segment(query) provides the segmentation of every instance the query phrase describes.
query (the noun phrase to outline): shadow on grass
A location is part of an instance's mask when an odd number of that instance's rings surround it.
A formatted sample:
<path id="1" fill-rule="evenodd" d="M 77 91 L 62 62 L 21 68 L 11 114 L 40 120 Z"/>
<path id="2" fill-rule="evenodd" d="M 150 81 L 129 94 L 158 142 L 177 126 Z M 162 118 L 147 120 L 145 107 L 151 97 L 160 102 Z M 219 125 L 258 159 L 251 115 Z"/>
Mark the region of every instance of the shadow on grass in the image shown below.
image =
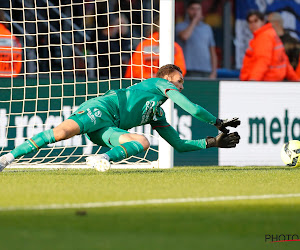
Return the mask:
<path id="1" fill-rule="evenodd" d="M 90 175 L 100 174 L 105 175 L 113 175 L 136 174 L 149 174 L 184 173 L 182 172 L 191 173 L 207 172 L 240 171 L 300 171 L 300 168 L 294 168 L 279 166 L 261 166 L 263 167 L 255 166 L 248 166 L 244 167 L 228 166 L 186 166 L 182 167 L 175 167 L 171 169 L 113 169 L 109 171 L 102 173 L 103 172 L 98 172 L 92 169 L 31 169 L 8 169 L 3 171 L 3 173 L 22 173 L 39 172 L 52 173 L 56 175 L 62 173 L 62 174 L 73 175 L 83 174 Z"/>
<path id="2" fill-rule="evenodd" d="M 250 166 L 244 167 L 227 166 L 223 167 L 215 166 L 208 166 L 190 167 L 186 166 L 188 167 L 175 167 L 172 169 L 136 169 L 132 170 L 128 169 L 123 169 L 113 170 L 106 173 L 115 174 L 133 174 L 138 173 L 143 174 L 164 173 L 179 173 L 185 172 L 189 173 L 193 172 L 197 173 L 198 172 L 208 172 L 213 171 L 211 172 L 220 171 L 264 171 L 268 170 L 273 171 L 300 171 L 300 168 L 291 168 L 279 166 L 280 167 L 273 167 L 275 166 L 269 167 L 265 166 L 265 167 Z"/>

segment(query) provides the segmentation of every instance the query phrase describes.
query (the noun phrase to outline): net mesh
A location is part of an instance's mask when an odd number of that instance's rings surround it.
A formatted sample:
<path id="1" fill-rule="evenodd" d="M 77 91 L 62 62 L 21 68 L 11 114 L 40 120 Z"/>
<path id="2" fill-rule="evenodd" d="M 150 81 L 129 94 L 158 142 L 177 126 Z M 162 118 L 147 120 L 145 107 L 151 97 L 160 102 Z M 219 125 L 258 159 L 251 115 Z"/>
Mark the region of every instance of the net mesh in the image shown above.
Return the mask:
<path id="1" fill-rule="evenodd" d="M 127 87 L 142 79 L 153 76 L 158 68 L 158 38 L 151 37 L 158 27 L 156 20 L 159 14 L 159 4 L 157 0 L 114 0 L 96 0 L 11 0 L 2 6 L 0 16 L 0 75 L 1 79 L 0 92 L 0 154 L 8 152 L 39 132 L 55 127 L 70 116 L 82 102 L 105 93 L 107 90 Z M 59 163 L 81 163 L 86 155 L 107 151 L 91 143 L 83 134 L 64 141 L 49 145 L 41 150 L 18 159 L 18 163 Z M 152 146 L 145 154 L 136 156 L 125 162 L 130 164 L 132 161 L 145 162 L 157 159 L 157 147 L 158 143 L 157 134 L 153 135 L 151 127 L 147 125 L 130 130 L 133 132 L 146 134 Z M 140 65 L 150 70 L 150 75 L 146 76 Z M 131 60 L 135 53 L 140 60 L 136 61 Z M 139 75 L 134 75 L 137 69 L 141 71 Z M 142 58 L 147 54 L 147 62 Z M 148 43 L 146 47 L 142 46 L 145 41 Z"/>

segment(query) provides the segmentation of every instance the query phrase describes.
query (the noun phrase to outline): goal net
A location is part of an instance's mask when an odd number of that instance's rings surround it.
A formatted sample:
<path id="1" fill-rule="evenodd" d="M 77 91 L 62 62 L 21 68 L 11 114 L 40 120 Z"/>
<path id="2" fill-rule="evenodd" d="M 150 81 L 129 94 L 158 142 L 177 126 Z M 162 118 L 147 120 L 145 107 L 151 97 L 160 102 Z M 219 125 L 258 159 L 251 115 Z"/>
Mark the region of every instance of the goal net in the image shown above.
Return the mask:
<path id="1" fill-rule="evenodd" d="M 0 38 L 0 75 L 1 79 L 0 92 L 0 155 L 6 153 L 41 131 L 55 127 L 70 116 L 80 104 L 87 100 L 104 94 L 107 90 L 127 87 L 147 77 L 142 69 L 138 76 L 135 66 L 142 65 L 153 77 L 158 67 L 158 38 L 150 38 L 159 28 L 158 20 L 161 13 L 159 0 L 135 0 L 129 1 L 115 0 L 12 0 L 2 6 L 0 16 L 1 33 Z M 108 150 L 92 143 L 83 134 L 64 141 L 49 145 L 39 151 L 22 157 L 16 161 L 17 166 L 40 166 L 45 164 L 51 167 L 83 165 L 87 155 L 102 153 Z M 152 131 L 150 125 L 133 128 L 131 132 L 146 134 L 151 144 L 151 148 L 143 154 L 133 157 L 122 162 L 128 167 L 138 164 L 144 166 L 157 167 L 158 151 L 159 140 L 156 131 Z M 132 60 L 134 53 L 138 53 L 141 59 L 139 64 Z M 139 46 L 143 49 L 139 52 L 135 52 Z M 142 57 L 147 55 L 147 63 Z M 142 46 L 146 40 L 148 45 Z"/>

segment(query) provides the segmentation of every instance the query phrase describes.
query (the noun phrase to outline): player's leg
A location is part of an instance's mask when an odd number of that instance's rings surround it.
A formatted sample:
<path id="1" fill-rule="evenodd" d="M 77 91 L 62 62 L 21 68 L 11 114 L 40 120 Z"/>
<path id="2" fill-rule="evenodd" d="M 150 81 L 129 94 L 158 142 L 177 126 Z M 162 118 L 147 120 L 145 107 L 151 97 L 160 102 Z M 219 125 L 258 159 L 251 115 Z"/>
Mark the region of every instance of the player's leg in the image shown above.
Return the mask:
<path id="1" fill-rule="evenodd" d="M 106 166 L 108 161 L 112 161 L 117 162 L 142 152 L 148 149 L 150 145 L 146 137 L 136 134 L 132 134 L 127 131 L 113 127 L 105 128 L 88 134 L 89 139 L 93 142 L 98 145 L 110 147 L 112 149 L 104 154 L 97 156 L 88 157 L 87 160 L 88 165 L 96 166 L 99 161 L 102 163 L 106 161 Z M 108 170 L 100 167 L 100 169 L 95 169 L 102 171 Z M 102 160 L 104 157 L 105 161 Z"/>
<path id="2" fill-rule="evenodd" d="M 120 135 L 119 139 L 119 143 L 122 144 L 133 141 L 139 142 L 143 147 L 143 150 L 146 151 L 150 146 L 150 144 L 148 140 L 145 136 L 137 134 L 129 133 L 124 134 Z"/>
<path id="3" fill-rule="evenodd" d="M 114 162 L 123 160 L 124 159 L 128 158 L 131 156 L 136 155 L 148 149 L 150 145 L 150 144 L 146 137 L 142 135 L 127 133 L 120 134 L 119 130 L 118 132 L 113 133 L 111 137 L 116 137 L 118 138 L 114 144 L 113 142 L 113 146 L 114 146 L 111 150 L 106 153 L 106 155 L 108 155 L 110 161 L 114 161 Z"/>
<path id="4" fill-rule="evenodd" d="M 146 137 L 142 135 L 129 133 L 130 132 L 114 127 L 110 127 L 108 128 L 104 128 L 87 134 L 90 140 L 98 145 L 110 147 L 111 149 L 106 154 L 110 161 L 119 161 L 121 160 L 137 154 L 146 150 L 149 148 L 150 144 Z"/>
<path id="5" fill-rule="evenodd" d="M 80 127 L 78 124 L 78 123 L 71 119 L 67 119 L 59 125 L 53 129 L 54 139 L 55 137 L 55 142 L 57 142 L 63 140 L 68 139 L 76 135 L 80 134 Z"/>
<path id="6" fill-rule="evenodd" d="M 14 161 L 15 159 L 32 152 L 40 149 L 48 144 L 67 139 L 76 135 L 80 133 L 80 128 L 78 124 L 73 120 L 68 119 L 63 122 L 59 125 L 53 129 L 47 130 L 40 133 L 27 140 L 22 144 L 18 146 L 9 153 L 4 155 L 0 157 L 0 172 L 8 165 Z"/>

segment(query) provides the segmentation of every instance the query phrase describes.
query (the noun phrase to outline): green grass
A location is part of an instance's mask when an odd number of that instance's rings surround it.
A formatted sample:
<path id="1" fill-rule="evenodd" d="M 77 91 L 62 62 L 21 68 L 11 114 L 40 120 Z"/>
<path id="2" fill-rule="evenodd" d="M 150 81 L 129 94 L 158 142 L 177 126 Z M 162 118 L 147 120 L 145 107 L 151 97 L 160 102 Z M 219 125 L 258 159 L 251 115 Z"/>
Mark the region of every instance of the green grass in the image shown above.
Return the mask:
<path id="1" fill-rule="evenodd" d="M 223 201 L 200 203 L 183 203 L 127 206 L 83 209 L 27 210 L 0 211 L 0 249 L 46 249 L 150 249 L 232 249 L 300 249 L 300 242 L 265 243 L 265 234 L 300 234 L 300 198 L 290 198 L 255 200 Z M 6 170 L 0 174 L 0 208 L 55 204 L 158 199 L 174 198 L 277 194 L 300 193 L 300 169 L 291 169 L 279 167 L 246 167 L 242 168 L 230 167 L 187 167 L 168 170 L 114 170 L 103 173 L 90 170 L 20 171 Z M 77 211 L 86 212 L 86 215 L 78 215 Z"/>

